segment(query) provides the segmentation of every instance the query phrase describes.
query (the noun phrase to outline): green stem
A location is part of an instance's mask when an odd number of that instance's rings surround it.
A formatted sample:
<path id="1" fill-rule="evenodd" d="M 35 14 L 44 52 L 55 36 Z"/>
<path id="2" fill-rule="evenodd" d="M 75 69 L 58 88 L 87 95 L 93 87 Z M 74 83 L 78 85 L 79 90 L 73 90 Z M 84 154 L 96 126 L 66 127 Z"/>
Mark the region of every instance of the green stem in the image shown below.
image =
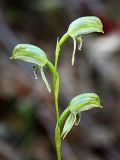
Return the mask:
<path id="1" fill-rule="evenodd" d="M 59 75 L 57 71 L 54 73 L 54 81 L 53 79 L 54 83 L 54 98 L 55 102 L 56 114 L 57 122 L 59 119 L 59 114 L 58 101 L 59 85 Z"/>
<path id="2" fill-rule="evenodd" d="M 60 128 L 61 126 L 67 117 L 70 113 L 70 111 L 68 107 L 62 112 L 62 113 L 59 118 L 59 121 L 58 121 Z"/>
<path id="3" fill-rule="evenodd" d="M 59 57 L 60 51 L 61 46 L 66 42 L 64 41 L 67 41 L 69 37 L 69 34 L 67 33 L 65 33 L 60 40 L 58 38 L 57 41 L 56 49 L 55 58 L 55 69 L 57 70 L 58 61 Z"/>
<path id="4" fill-rule="evenodd" d="M 66 41 L 67 41 L 69 37 L 70 37 L 68 33 L 65 33 L 62 37 L 59 42 L 59 47 L 61 47 L 65 42 Z"/>
<path id="5" fill-rule="evenodd" d="M 63 112 L 59 118 L 59 121 L 57 121 L 55 132 L 55 133 L 56 147 L 58 160 L 61 160 L 61 137 L 60 128 L 62 124 L 66 118 L 69 114 L 70 112 L 69 108 L 66 108 L 64 112 Z"/>
<path id="6" fill-rule="evenodd" d="M 53 80 L 54 86 L 54 91 L 55 103 L 56 113 L 57 121 L 59 119 L 59 115 L 58 104 L 58 98 L 59 84 L 59 77 L 58 73 L 55 69 L 54 65 L 49 61 L 48 60 L 47 65 L 50 70 L 50 71 L 54 76 L 54 82 Z"/>
<path id="7" fill-rule="evenodd" d="M 57 41 L 57 42 L 55 54 L 55 64 L 54 77 L 53 81 L 54 85 L 54 98 L 55 102 L 56 114 L 57 122 L 55 132 L 55 140 L 56 144 L 57 156 L 58 160 L 61 160 L 61 148 L 60 150 L 61 146 L 61 139 L 60 132 L 59 117 L 59 109 L 58 102 L 59 86 L 59 75 L 57 71 L 58 62 L 60 51 L 61 46 L 63 45 L 65 41 L 69 38 L 69 36 L 66 32 L 66 34 L 64 34 L 60 40 L 60 42 L 58 38 Z"/>
<path id="8" fill-rule="evenodd" d="M 47 63 L 48 68 L 49 68 L 51 73 L 54 75 L 55 69 L 54 65 L 49 61 Z"/>
<path id="9" fill-rule="evenodd" d="M 59 110 L 58 101 L 59 87 L 59 75 L 57 71 L 58 61 L 60 52 L 60 48 L 69 37 L 70 36 L 66 33 L 67 34 L 64 34 L 60 40 L 61 41 L 57 40 L 55 55 L 55 63 L 54 78 L 54 83 L 53 81 L 54 85 L 54 96 L 55 102 L 56 114 L 57 122 L 59 119 Z"/>

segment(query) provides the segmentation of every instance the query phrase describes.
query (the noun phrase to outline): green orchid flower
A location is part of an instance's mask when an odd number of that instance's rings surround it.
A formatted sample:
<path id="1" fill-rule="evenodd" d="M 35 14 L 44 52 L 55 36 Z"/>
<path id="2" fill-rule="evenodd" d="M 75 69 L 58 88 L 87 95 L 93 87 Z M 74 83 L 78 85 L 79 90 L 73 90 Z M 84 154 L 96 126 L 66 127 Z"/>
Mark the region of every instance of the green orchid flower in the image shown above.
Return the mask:
<path id="1" fill-rule="evenodd" d="M 68 133 L 69 133 L 72 128 L 74 124 L 77 125 L 79 124 L 81 116 L 81 112 L 94 108 L 102 108 L 101 104 L 100 103 L 100 99 L 98 95 L 94 93 L 83 93 L 85 94 L 81 94 L 77 96 L 71 100 L 68 106 L 65 110 L 61 115 L 59 119 L 59 124 L 61 125 L 64 121 L 66 118 L 67 116 L 67 119 L 63 128 L 63 130 L 61 136 L 64 139 Z"/>
<path id="2" fill-rule="evenodd" d="M 49 92 L 51 92 L 50 86 L 47 80 L 43 70 L 43 67 L 47 65 L 47 64 L 51 62 L 49 62 L 45 52 L 43 50 L 36 46 L 29 44 L 18 44 L 13 50 L 13 54 L 11 58 L 9 59 L 18 59 L 26 62 L 33 63 L 34 65 L 33 67 L 34 71 L 35 79 L 38 79 L 38 74 L 39 76 L 38 71 L 40 70 L 42 78 Z"/>
<path id="3" fill-rule="evenodd" d="M 92 16 L 85 16 L 87 17 L 82 17 L 75 20 L 70 24 L 68 30 L 66 34 L 67 34 L 73 39 L 74 47 L 72 57 L 72 66 L 74 63 L 75 55 L 77 43 L 78 43 L 78 49 L 81 50 L 82 44 L 82 37 L 86 34 L 92 33 L 95 32 L 100 32 L 104 33 L 103 30 L 103 26 L 101 21 L 98 17 Z"/>

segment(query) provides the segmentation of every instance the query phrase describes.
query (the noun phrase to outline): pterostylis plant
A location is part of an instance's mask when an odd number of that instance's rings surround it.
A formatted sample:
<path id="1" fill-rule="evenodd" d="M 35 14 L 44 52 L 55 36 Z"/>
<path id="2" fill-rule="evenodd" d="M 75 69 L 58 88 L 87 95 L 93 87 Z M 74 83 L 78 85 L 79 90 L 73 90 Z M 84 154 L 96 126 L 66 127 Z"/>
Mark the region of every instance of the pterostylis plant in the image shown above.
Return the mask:
<path id="1" fill-rule="evenodd" d="M 60 115 L 59 110 L 59 105 L 58 101 L 59 87 L 59 76 L 58 69 L 57 69 L 60 52 L 60 50 L 64 43 L 70 38 L 73 40 L 73 46 L 72 61 L 72 65 L 74 65 L 76 48 L 80 49 L 81 51 L 82 43 L 84 35 L 94 32 L 102 32 L 103 34 L 103 26 L 101 21 L 98 17 L 92 16 L 85 16 L 87 17 L 82 17 L 75 20 L 70 24 L 67 31 L 60 39 L 58 38 L 57 40 L 55 54 L 55 62 L 53 65 L 52 63 L 47 56 L 46 52 L 43 51 L 43 50 L 36 46 L 29 44 L 18 44 L 13 50 L 13 54 L 11 58 L 12 59 L 17 59 L 32 63 L 33 65 L 34 72 L 35 78 L 36 80 L 39 76 L 39 70 L 41 74 L 41 76 L 49 92 L 51 92 L 51 88 L 44 73 L 44 67 L 48 67 L 53 77 L 53 88 L 55 105 L 56 115 L 55 139 L 57 155 L 58 160 L 61 160 L 61 139 L 66 137 L 66 136 L 70 131 L 74 125 L 78 125 L 80 121 L 81 116 L 81 112 L 94 108 L 102 108 L 101 104 L 100 103 L 100 99 L 98 95 L 94 93 L 83 93 L 73 98 L 65 109 Z M 60 131 L 64 123 L 64 126 L 62 132 Z"/>

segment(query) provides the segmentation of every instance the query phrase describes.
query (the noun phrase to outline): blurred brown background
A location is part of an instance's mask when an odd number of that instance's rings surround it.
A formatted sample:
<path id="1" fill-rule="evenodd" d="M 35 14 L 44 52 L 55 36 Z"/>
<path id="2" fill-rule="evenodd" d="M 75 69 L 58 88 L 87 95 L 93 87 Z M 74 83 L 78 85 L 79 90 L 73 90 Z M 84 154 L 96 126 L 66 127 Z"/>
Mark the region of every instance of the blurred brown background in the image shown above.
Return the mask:
<path id="1" fill-rule="evenodd" d="M 60 87 L 59 102 L 60 112 L 62 112 L 69 102 L 71 98 L 81 93 L 88 92 L 95 92 L 100 95 L 102 102 L 103 109 L 101 110 L 94 109 L 90 111 L 82 113 L 82 118 L 78 127 L 74 127 L 63 143 L 62 148 L 62 160 L 120 160 L 120 70 L 120 0 L 114 0 L 37 0 L 0 0 L 0 160 L 56 160 L 56 155 L 54 141 L 55 115 L 54 108 L 53 94 L 49 94 L 41 78 L 38 80 L 34 80 L 32 65 L 22 62 L 9 60 L 12 54 L 12 50 L 15 45 L 19 43 L 26 43 L 35 44 L 47 52 L 49 58 L 54 62 L 54 54 L 56 41 L 57 37 L 61 37 L 67 30 L 69 24 L 75 19 L 82 16 L 93 15 L 98 16 L 103 22 L 105 34 L 91 34 L 84 37 L 83 45 L 81 53 L 76 53 L 75 65 L 72 68 L 71 60 L 73 45 L 72 40 L 70 40 L 62 47 L 59 64 L 60 82 Z M 48 70 L 46 69 L 46 75 L 52 87 L 52 78 Z"/>

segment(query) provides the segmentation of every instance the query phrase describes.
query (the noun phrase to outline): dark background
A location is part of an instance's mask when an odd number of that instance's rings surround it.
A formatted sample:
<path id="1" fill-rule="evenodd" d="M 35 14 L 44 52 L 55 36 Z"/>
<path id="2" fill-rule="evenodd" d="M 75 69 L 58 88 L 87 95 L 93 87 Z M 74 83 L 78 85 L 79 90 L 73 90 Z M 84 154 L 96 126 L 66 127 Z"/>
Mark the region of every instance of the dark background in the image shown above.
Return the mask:
<path id="1" fill-rule="evenodd" d="M 65 140 L 62 145 L 62 160 L 120 160 L 120 68 L 120 0 L 115 0 L 38 0 L 0 0 L 0 160 L 57 160 L 55 151 L 54 140 L 55 116 L 53 94 L 49 94 L 40 76 L 39 80 L 34 80 L 32 65 L 23 62 L 15 61 L 10 61 L 12 50 L 17 43 L 28 43 L 37 45 L 45 51 L 53 63 L 54 59 L 55 46 L 57 38 L 62 36 L 66 32 L 69 25 L 72 21 L 78 17 L 92 15 L 97 16 L 102 20 L 104 27 L 104 34 L 91 34 L 84 37 L 82 52 L 76 52 L 75 64 L 72 68 L 71 61 L 73 46 L 72 40 L 67 41 L 62 49 L 59 63 L 60 83 L 60 87 L 59 102 L 60 112 L 62 112 L 69 102 L 71 98 L 81 93 L 88 92 L 94 92 L 100 95 L 102 103 L 103 109 L 99 110 L 95 109 L 82 113 L 82 118 L 78 127 L 74 127 Z M 52 88 L 52 78 L 46 67 L 45 73 Z"/>

